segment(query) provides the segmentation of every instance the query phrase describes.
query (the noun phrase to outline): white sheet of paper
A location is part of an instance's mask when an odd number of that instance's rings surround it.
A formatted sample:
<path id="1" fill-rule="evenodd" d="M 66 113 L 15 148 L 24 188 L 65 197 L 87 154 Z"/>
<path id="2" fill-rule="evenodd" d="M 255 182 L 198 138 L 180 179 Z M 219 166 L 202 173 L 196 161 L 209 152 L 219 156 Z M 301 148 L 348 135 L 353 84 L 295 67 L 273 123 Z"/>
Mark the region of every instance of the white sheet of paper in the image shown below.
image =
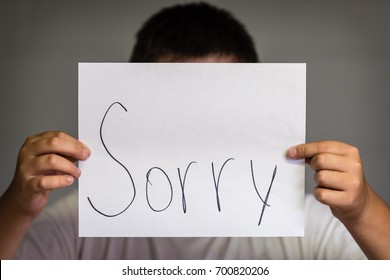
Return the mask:
<path id="1" fill-rule="evenodd" d="M 88 160 L 79 164 L 83 174 L 79 181 L 79 236 L 302 236 L 304 232 L 304 162 L 291 162 L 286 159 L 285 152 L 290 146 L 305 142 L 306 82 L 306 64 L 181 63 L 79 63 L 79 139 L 91 147 L 92 155 Z"/>

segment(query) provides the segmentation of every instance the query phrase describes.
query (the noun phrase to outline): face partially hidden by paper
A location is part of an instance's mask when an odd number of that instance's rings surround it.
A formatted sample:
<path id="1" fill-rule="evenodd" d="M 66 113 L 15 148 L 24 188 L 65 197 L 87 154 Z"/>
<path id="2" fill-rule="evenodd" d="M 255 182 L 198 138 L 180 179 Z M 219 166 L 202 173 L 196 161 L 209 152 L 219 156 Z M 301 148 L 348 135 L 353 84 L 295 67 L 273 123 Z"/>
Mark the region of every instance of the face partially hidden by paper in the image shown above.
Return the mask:
<path id="1" fill-rule="evenodd" d="M 167 63 L 172 62 L 193 63 L 234 63 L 238 62 L 237 58 L 233 55 L 229 55 L 216 53 L 217 54 L 210 54 L 206 56 L 200 57 L 195 57 L 177 58 L 173 56 L 165 55 L 166 56 L 162 56 L 156 61 L 162 63 L 166 62 Z"/>

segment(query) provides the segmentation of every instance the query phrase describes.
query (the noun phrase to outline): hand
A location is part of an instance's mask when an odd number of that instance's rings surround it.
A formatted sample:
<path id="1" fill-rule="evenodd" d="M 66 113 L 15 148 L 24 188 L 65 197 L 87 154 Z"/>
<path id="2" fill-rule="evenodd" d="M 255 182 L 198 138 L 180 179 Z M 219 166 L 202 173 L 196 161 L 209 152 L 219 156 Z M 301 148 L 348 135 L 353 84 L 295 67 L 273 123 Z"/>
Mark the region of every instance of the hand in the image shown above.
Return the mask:
<path id="1" fill-rule="evenodd" d="M 79 160 L 84 160 L 89 157 L 90 151 L 83 143 L 63 132 L 51 132 L 51 131 L 28 137 L 20 150 L 19 154 L 14 178 L 7 192 L 8 199 L 12 200 L 16 214 L 21 214 L 32 221 L 42 210 L 47 202 L 49 192 L 53 190 L 71 185 L 74 181 L 74 179 L 79 177 L 81 173 L 75 164 Z"/>
<path id="2" fill-rule="evenodd" d="M 287 157 L 294 159 L 305 159 L 306 161 L 315 172 L 314 180 L 318 186 L 314 189 L 314 197 L 322 203 L 330 206 L 332 214 L 344 222 L 359 219 L 363 212 L 367 203 L 368 193 L 370 188 L 364 176 L 362 162 L 357 148 L 342 142 L 332 141 L 320 141 L 294 146 L 287 151 Z"/>

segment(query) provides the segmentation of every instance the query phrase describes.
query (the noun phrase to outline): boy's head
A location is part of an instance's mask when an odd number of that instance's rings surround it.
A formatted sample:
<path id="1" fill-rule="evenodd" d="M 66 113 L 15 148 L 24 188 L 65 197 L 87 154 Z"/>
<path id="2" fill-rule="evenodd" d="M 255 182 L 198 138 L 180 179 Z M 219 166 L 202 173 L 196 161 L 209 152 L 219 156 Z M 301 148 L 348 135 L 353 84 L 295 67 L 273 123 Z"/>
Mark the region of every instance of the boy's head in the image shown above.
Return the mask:
<path id="1" fill-rule="evenodd" d="M 177 5 L 169 8 L 165 8 L 151 17 L 143 26 L 137 34 L 137 41 L 129 62 L 163 62 L 206 61 L 215 62 L 219 61 L 230 62 L 259 62 L 253 41 L 243 25 L 228 12 L 204 3 L 195 3 L 191 4 Z"/>

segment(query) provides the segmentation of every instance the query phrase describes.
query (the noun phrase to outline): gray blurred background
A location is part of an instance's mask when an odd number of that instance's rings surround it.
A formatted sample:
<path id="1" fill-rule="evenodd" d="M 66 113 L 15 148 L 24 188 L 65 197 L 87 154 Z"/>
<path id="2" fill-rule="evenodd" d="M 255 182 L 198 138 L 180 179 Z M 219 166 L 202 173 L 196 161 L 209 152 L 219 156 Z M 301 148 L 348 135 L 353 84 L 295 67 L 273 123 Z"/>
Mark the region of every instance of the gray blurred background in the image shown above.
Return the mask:
<path id="1" fill-rule="evenodd" d="M 279 0 L 259 1 L 214 0 L 209 2 L 229 10 L 241 20 L 253 36 L 263 62 L 307 62 L 307 141 L 332 139 L 351 143 L 359 148 L 364 162 L 366 177 L 380 195 L 390 204 L 389 168 L 390 150 L 390 130 L 388 125 L 390 118 L 390 84 L 388 79 L 390 72 L 390 0 L 369 0 L 283 1 Z M 2 133 L 0 139 L 0 193 L 3 193 L 12 179 L 19 149 L 28 135 L 48 130 L 63 130 L 77 138 L 77 110 L 78 62 L 127 62 L 134 43 L 134 35 L 146 18 L 165 6 L 190 1 L 68 0 L 0 0 L 0 91 L 1 95 L 0 110 L 0 125 Z M 307 169 L 306 191 L 310 192 L 313 188 L 312 171 Z M 70 190 L 60 190 L 51 195 L 51 203 Z"/>

